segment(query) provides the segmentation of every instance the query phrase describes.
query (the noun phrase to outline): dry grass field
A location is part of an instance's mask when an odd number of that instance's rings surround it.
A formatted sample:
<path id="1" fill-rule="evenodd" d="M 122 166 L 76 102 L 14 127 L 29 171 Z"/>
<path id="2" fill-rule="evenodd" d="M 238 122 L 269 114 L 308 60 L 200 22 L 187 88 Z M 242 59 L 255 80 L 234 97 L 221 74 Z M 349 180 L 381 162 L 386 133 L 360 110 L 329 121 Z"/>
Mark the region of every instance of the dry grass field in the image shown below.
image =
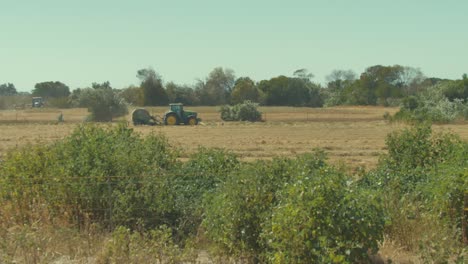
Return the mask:
<path id="1" fill-rule="evenodd" d="M 264 122 L 257 123 L 239 122 L 222 122 L 217 111 L 218 107 L 186 107 L 198 112 L 203 121 L 201 125 L 193 127 L 183 126 L 170 127 L 164 126 L 139 126 L 134 129 L 144 135 L 152 132 L 165 134 L 171 143 L 182 150 L 182 157 L 186 157 L 200 146 L 226 148 L 238 154 L 244 160 L 267 159 L 281 155 L 289 156 L 310 151 L 315 148 L 320 148 L 326 151 L 333 163 L 343 163 L 348 165 L 352 168 L 363 167 L 369 168 L 374 166 L 378 160 L 379 155 L 385 152 L 385 136 L 392 131 L 402 128 L 406 125 L 395 123 L 391 124 L 383 119 L 384 112 L 393 114 L 398 108 L 368 107 L 303 108 L 283 107 L 262 107 Z M 27 109 L 29 110 L 0 111 L 0 155 L 4 155 L 8 149 L 29 144 L 45 144 L 64 137 L 70 133 L 78 124 L 82 122 L 87 114 L 86 109 Z M 460 135 L 463 139 L 468 139 L 468 122 L 448 125 L 436 125 L 435 130 L 449 130 Z M 161 115 L 167 108 L 162 106 L 148 109 L 155 115 Z M 57 124 L 57 118 L 61 111 L 65 119 L 65 123 Z M 125 120 L 129 121 L 131 117 L 126 115 Z"/>
<path id="2" fill-rule="evenodd" d="M 388 133 L 403 128 L 407 125 L 400 123 L 388 123 L 382 116 L 387 112 L 393 115 L 398 108 L 368 107 L 344 107 L 324 108 L 262 107 L 264 122 L 253 123 L 247 122 L 224 122 L 220 119 L 217 107 L 186 107 L 198 112 L 203 121 L 199 126 L 132 126 L 129 115 L 119 120 L 129 122 L 130 126 L 143 135 L 154 133 L 164 134 L 172 144 L 180 149 L 184 160 L 199 147 L 218 147 L 228 149 L 239 155 L 242 160 L 270 159 L 276 156 L 292 156 L 319 148 L 327 152 L 332 164 L 344 164 L 353 170 L 360 167 L 371 168 L 375 166 L 380 155 L 385 152 L 385 138 Z M 0 158 L 10 149 L 31 144 L 48 144 L 67 136 L 83 121 L 88 113 L 85 109 L 29 109 L 21 110 L 0 111 Z M 385 259 L 391 259 L 396 263 L 423 263 L 414 252 L 407 252 L 391 241 L 385 240 L 380 248 L 380 255 Z M 63 237 L 65 242 L 60 244 L 46 243 L 49 251 L 65 252 L 75 247 L 76 240 L 83 244 L 85 240 L 72 234 L 58 234 L 46 229 L 44 237 Z M 468 122 L 434 126 L 435 131 L 452 131 L 468 141 Z M 97 235 L 92 242 L 98 248 L 103 246 L 108 237 Z M 211 263 L 203 250 L 197 259 L 201 263 Z M 162 115 L 166 107 L 149 108 L 154 115 Z M 56 120 L 61 112 L 66 122 L 59 124 Z M 85 253 L 93 255 L 97 253 L 90 250 Z M 59 261 L 54 263 L 68 263 L 65 257 L 63 262 Z M 111 126 L 117 123 L 98 125 Z M 25 252 L 26 256 L 35 255 Z M 78 247 L 79 251 L 86 247 Z M 65 244 L 68 249 L 63 249 Z M 83 262 L 91 262 L 87 259 Z"/>

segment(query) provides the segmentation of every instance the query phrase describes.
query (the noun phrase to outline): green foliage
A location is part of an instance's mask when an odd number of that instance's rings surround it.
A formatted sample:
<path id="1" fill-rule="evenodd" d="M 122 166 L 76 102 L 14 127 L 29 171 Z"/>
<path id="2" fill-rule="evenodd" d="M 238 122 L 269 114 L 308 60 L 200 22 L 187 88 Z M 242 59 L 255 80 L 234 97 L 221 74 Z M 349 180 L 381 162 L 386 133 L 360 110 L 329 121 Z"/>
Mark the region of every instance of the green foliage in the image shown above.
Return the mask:
<path id="1" fill-rule="evenodd" d="M 15 84 L 10 83 L 0 84 L 0 96 L 12 96 L 17 94 L 18 93 L 14 85 Z"/>
<path id="2" fill-rule="evenodd" d="M 363 180 L 374 185 L 374 187 L 385 188 L 390 188 L 406 192 L 414 190 L 416 185 L 428 181 L 428 177 L 427 173 L 435 166 L 439 166 L 442 164 L 457 162 L 462 158 L 461 154 L 464 150 L 464 146 L 460 138 L 453 134 L 447 133 L 434 134 L 429 124 L 423 124 L 411 128 L 398 131 L 392 133 L 387 136 L 386 143 L 388 150 L 388 154 L 381 157 L 377 170 L 369 172 Z"/>
<path id="3" fill-rule="evenodd" d="M 103 121 L 105 122 L 112 121 L 114 118 L 126 115 L 128 112 L 128 107 L 126 102 L 120 97 L 118 93 L 110 88 L 99 88 L 95 89 L 91 88 L 87 88 L 85 89 L 81 89 L 72 96 L 76 97 L 76 98 L 73 104 L 79 106 L 83 107 L 87 107 L 89 112 L 91 112 L 90 120 L 95 121 Z"/>
<path id="4" fill-rule="evenodd" d="M 405 97 L 402 102 L 403 106 L 403 108 L 407 109 L 411 111 L 416 110 L 414 109 L 418 108 L 418 101 L 417 97 L 413 96 L 408 96 L 410 97 Z"/>
<path id="5" fill-rule="evenodd" d="M 363 187 L 375 190 L 380 190 L 387 217 L 387 223 L 385 229 L 386 235 L 391 239 L 399 243 L 408 250 L 418 251 L 426 262 L 445 263 L 448 259 L 463 258 L 463 253 L 461 241 L 461 227 L 465 193 L 468 188 L 468 175 L 466 169 L 468 165 L 468 144 L 452 133 L 433 133 L 429 125 L 420 125 L 412 128 L 390 134 L 387 138 L 388 153 L 382 157 L 377 168 L 365 174 L 360 182 Z"/>
<path id="6" fill-rule="evenodd" d="M 388 150 L 388 155 L 381 161 L 387 165 L 399 170 L 422 168 L 446 162 L 455 158 L 457 149 L 461 143 L 459 137 L 454 134 L 434 134 L 429 124 L 424 124 L 408 129 L 392 133 L 387 136 L 386 143 Z"/>
<path id="7" fill-rule="evenodd" d="M 173 215 L 175 216 L 169 224 L 173 227 L 176 240 L 180 240 L 197 234 L 204 215 L 205 209 L 203 204 L 203 200 L 206 195 L 215 191 L 225 180 L 228 174 L 238 169 L 240 163 L 235 155 L 220 149 L 210 149 L 200 148 L 197 153 L 193 154 L 188 161 L 173 169 L 171 174 L 165 177 L 165 185 L 172 201 L 164 201 L 161 203 L 169 203 L 173 204 Z"/>
<path id="8" fill-rule="evenodd" d="M 177 263 L 187 263 L 194 260 L 195 256 L 190 250 L 183 250 L 173 243 L 171 232 L 169 228 L 162 226 L 156 229 L 145 231 L 144 233 L 138 232 L 133 232 L 127 228 L 120 226 L 113 231 L 112 238 L 105 242 L 104 248 L 96 261 L 98 263 Z"/>
<path id="9" fill-rule="evenodd" d="M 225 121 L 249 121 L 253 122 L 260 121 L 262 116 L 261 112 L 257 109 L 259 104 L 248 101 L 244 101 L 243 103 L 232 106 L 225 105 L 220 108 L 221 119 Z"/>
<path id="10" fill-rule="evenodd" d="M 286 106 L 302 106 L 321 107 L 323 104 L 323 100 L 320 96 L 319 87 L 311 82 L 309 79 L 299 78 L 291 78 L 284 76 L 280 76 L 259 82 L 258 87 L 264 94 L 265 98 L 263 102 L 267 105 Z"/>
<path id="11" fill-rule="evenodd" d="M 162 79 L 153 69 L 150 68 L 146 69 L 142 69 L 137 72 L 137 77 L 142 81 L 140 86 L 143 92 L 143 100 L 144 106 L 150 106 L 167 105 L 169 102 L 168 96 L 165 89 L 164 90 Z"/>
<path id="12" fill-rule="evenodd" d="M 119 94 L 128 104 L 135 106 L 143 106 L 144 103 L 143 98 L 143 92 L 141 88 L 139 87 L 130 86 L 120 91 Z"/>
<path id="13" fill-rule="evenodd" d="M 185 105 L 195 105 L 199 104 L 200 99 L 195 92 L 191 87 L 185 85 L 183 86 L 178 85 L 172 82 L 170 82 L 166 84 L 166 90 L 168 95 L 169 101 L 169 102 L 174 103 L 181 103 Z"/>
<path id="14" fill-rule="evenodd" d="M 276 192 L 286 184 L 295 173 L 300 171 L 304 171 L 311 168 L 322 166 L 323 162 L 320 155 L 317 159 L 311 158 L 309 162 L 303 162 L 302 167 L 297 166 L 302 161 L 287 159 L 276 159 L 270 162 L 260 161 L 250 165 L 245 166 L 228 177 L 225 183 L 218 188 L 216 192 L 206 198 L 207 205 L 204 222 L 204 227 L 206 228 L 208 236 L 220 246 L 220 247 L 231 255 L 247 257 L 253 259 L 261 258 L 265 254 L 266 250 L 264 242 L 260 238 L 264 224 L 270 217 L 270 213 L 272 206 L 277 203 Z"/>
<path id="15" fill-rule="evenodd" d="M 460 118 L 468 119 L 468 100 L 461 98 L 453 98 L 447 97 L 447 90 L 450 90 L 458 81 L 444 81 L 446 82 L 441 82 L 421 93 L 404 99 L 403 104 L 399 112 L 397 112 L 393 118 L 393 120 L 415 121 L 450 122 Z"/>
<path id="16" fill-rule="evenodd" d="M 200 105 L 220 105 L 224 104 L 229 103 L 232 90 L 234 86 L 235 82 L 235 75 L 233 70 L 229 69 L 224 69 L 221 67 L 216 67 L 210 72 L 208 76 L 204 81 L 200 80 L 197 84 L 195 89 L 198 96 L 200 100 Z"/>
<path id="17" fill-rule="evenodd" d="M 68 86 L 60 82 L 56 81 L 54 82 L 51 81 L 47 82 L 37 83 L 34 88 L 31 95 L 36 96 L 48 98 L 52 97 L 53 98 L 68 97 L 70 94 L 70 90 Z"/>
<path id="18" fill-rule="evenodd" d="M 463 75 L 463 79 L 455 81 L 449 82 L 447 83 L 446 87 L 444 87 L 443 91 L 444 95 L 451 101 L 455 101 L 453 100 L 458 99 L 468 100 L 468 79 L 466 75 L 467 74 Z"/>
<path id="19" fill-rule="evenodd" d="M 261 91 L 257 88 L 256 84 L 248 77 L 237 78 L 234 88 L 232 90 L 231 99 L 231 103 L 234 104 L 238 104 L 243 102 L 247 100 L 254 102 L 260 103 L 262 99 L 262 95 Z"/>
<path id="20" fill-rule="evenodd" d="M 265 235 L 272 250 L 270 257 L 272 263 L 304 263 L 308 262 L 321 263 L 355 263 L 368 260 L 368 252 L 376 253 L 378 249 L 378 242 L 383 240 L 384 214 L 376 194 L 371 192 L 362 192 L 358 189 L 349 187 L 346 177 L 332 168 L 324 167 L 317 171 L 297 178 L 293 181 L 281 192 L 280 201 L 272 212 L 271 228 Z"/>
<path id="21" fill-rule="evenodd" d="M 389 66 L 376 65 L 367 68 L 361 75 L 359 79 L 355 80 L 354 74 L 349 71 L 334 71 L 327 77 L 328 83 L 326 105 L 339 105 L 343 104 L 354 105 L 377 105 L 392 106 L 396 104 L 399 100 L 405 96 L 413 95 L 426 87 L 430 84 L 424 82 L 425 78 L 419 69 L 397 65 Z"/>
<path id="22" fill-rule="evenodd" d="M 52 215 L 68 215 L 72 223 L 81 224 L 84 219 L 89 218 L 110 227 L 115 224 L 133 226 L 152 226 L 164 223 L 167 208 L 158 202 L 165 193 L 159 189 L 162 185 L 160 176 L 175 163 L 176 153 L 170 149 L 165 138 L 156 134 L 142 139 L 130 129 L 122 125 L 109 130 L 88 125 L 79 127 L 68 137 L 55 145 L 32 147 L 11 152 L 6 158 L 0 169 L 1 199 L 5 202 L 13 203 L 18 210 L 14 213 L 19 221 L 34 221 L 35 217 L 33 208 L 46 208 Z"/>
<path id="23" fill-rule="evenodd" d="M 383 215 L 378 202 L 374 200 L 373 195 L 356 193 L 357 189 L 351 189 L 344 175 L 325 164 L 323 152 L 316 152 L 312 154 L 306 154 L 293 159 L 275 159 L 269 162 L 261 161 L 245 166 L 231 174 L 224 184 L 214 193 L 206 198 L 207 208 L 203 224 L 209 237 L 217 243 L 227 252 L 232 255 L 262 262 L 299 263 L 314 260 L 329 260 L 331 255 L 342 256 L 341 260 L 351 260 L 364 259 L 369 249 L 377 250 L 377 242 L 382 238 Z M 317 244 L 319 240 L 325 243 Z"/>
<path id="24" fill-rule="evenodd" d="M 463 264 L 465 251 L 461 239 L 464 197 L 468 187 L 468 143 L 449 133 L 433 133 L 429 125 L 419 126 L 390 134 L 386 141 L 388 153 L 382 156 L 376 169 L 364 173 L 357 183 L 341 170 L 327 164 L 325 154 L 319 151 L 290 158 L 276 158 L 270 161 L 240 162 L 235 154 L 219 149 L 200 149 L 183 162 L 177 161 L 178 155 L 163 136 L 153 134 L 143 137 L 124 125 L 112 126 L 104 128 L 88 124 L 77 128 L 71 135 L 50 145 L 29 146 L 10 151 L 0 162 L 0 236 L 11 240 L 16 224 L 34 227 L 37 223 L 88 228 L 95 225 L 112 231 L 112 239 L 103 243 L 104 247 L 97 259 L 99 263 L 145 262 L 149 259 L 165 262 L 181 262 L 185 255 L 193 257 L 193 238 L 200 239 L 236 260 L 266 263 L 353 263 L 366 262 L 369 253 L 375 253 L 384 235 L 405 249 L 416 251 L 424 261 L 437 263 L 457 259 Z M 46 239 L 25 229 L 24 235 L 18 234 L 15 246 L 24 252 L 31 250 L 30 256 L 45 248 Z M 7 258 L 2 256 L 11 246 L 8 242 L 0 240 L 0 261 Z M 111 90 L 101 87 L 94 90 Z"/>

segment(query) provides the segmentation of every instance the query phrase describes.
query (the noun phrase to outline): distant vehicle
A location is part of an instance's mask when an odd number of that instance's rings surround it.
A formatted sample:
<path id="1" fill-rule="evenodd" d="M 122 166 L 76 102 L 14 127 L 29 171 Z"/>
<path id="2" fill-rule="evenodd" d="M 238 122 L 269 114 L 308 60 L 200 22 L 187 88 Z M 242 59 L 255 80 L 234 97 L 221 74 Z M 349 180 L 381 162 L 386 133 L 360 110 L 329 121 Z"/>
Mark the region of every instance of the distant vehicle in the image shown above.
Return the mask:
<path id="1" fill-rule="evenodd" d="M 153 116 L 145 109 L 140 108 L 136 109 L 132 112 L 132 120 L 134 125 L 168 125 L 170 126 L 182 124 L 189 125 L 193 126 L 198 124 L 202 120 L 197 117 L 197 112 L 190 111 L 188 110 L 184 110 L 183 105 L 179 103 L 174 104 L 170 104 L 170 109 L 164 114 L 162 118 L 158 116 Z"/>
<path id="2" fill-rule="evenodd" d="M 163 118 L 165 126 L 166 125 L 178 125 L 182 123 L 186 125 L 197 125 L 200 120 L 197 116 L 197 112 L 192 111 L 188 110 L 184 110 L 183 105 L 184 104 L 178 103 L 173 103 L 175 104 L 170 104 L 170 110 L 169 110 L 165 113 Z"/>
<path id="3" fill-rule="evenodd" d="M 39 108 L 44 106 L 44 99 L 41 97 L 33 97 L 32 100 L 32 107 L 35 108 Z"/>

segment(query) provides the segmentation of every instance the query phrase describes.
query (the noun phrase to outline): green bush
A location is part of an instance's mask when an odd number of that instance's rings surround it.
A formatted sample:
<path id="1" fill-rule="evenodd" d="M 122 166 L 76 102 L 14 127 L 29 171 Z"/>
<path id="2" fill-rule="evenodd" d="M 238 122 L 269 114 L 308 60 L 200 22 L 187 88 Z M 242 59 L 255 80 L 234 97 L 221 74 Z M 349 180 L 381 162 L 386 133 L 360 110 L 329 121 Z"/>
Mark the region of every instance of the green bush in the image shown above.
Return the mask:
<path id="1" fill-rule="evenodd" d="M 348 178 L 344 174 L 325 164 L 325 156 L 321 151 L 310 154 L 301 155 L 293 159 L 278 158 L 271 161 L 260 161 L 244 166 L 230 175 L 224 184 L 213 194 L 206 196 L 206 211 L 203 225 L 207 232 L 208 237 L 218 245 L 220 249 L 229 255 L 255 262 L 294 263 L 310 262 L 353 261 L 366 259 L 368 252 L 376 252 L 377 242 L 381 240 L 384 220 L 381 205 L 376 198 L 376 194 L 352 187 Z"/>
<path id="2" fill-rule="evenodd" d="M 221 149 L 212 149 L 200 148 L 196 153 L 192 155 L 188 161 L 182 164 L 177 168 L 172 169 L 172 173 L 165 178 L 165 184 L 167 192 L 171 194 L 167 197 L 173 197 L 169 202 L 162 201 L 162 203 L 173 204 L 173 218 L 171 223 L 167 223 L 175 230 L 174 238 L 179 241 L 185 238 L 196 235 L 203 218 L 205 211 L 203 200 L 206 195 L 215 191 L 225 180 L 228 174 L 238 169 L 240 163 L 235 155 Z"/>
<path id="3" fill-rule="evenodd" d="M 272 263 L 355 263 L 368 261 L 368 254 L 378 252 L 378 242 L 383 240 L 383 229 L 385 220 L 382 207 L 374 192 L 363 192 L 348 185 L 348 180 L 343 174 L 328 167 L 325 167 L 311 174 L 299 177 L 285 188 L 281 193 L 278 205 L 272 211 L 271 227 L 263 232 L 271 248 L 270 259 Z"/>
<path id="4" fill-rule="evenodd" d="M 1 187 L 0 199 L 15 206 L 16 210 L 12 211 L 19 221 L 33 221 L 41 216 L 34 215 L 34 208 L 41 208 L 53 216 L 67 215 L 70 222 L 80 225 L 88 218 L 109 227 L 118 224 L 135 227 L 139 225 L 146 226 L 155 226 L 166 221 L 169 205 L 159 203 L 160 196 L 165 195 L 161 178 L 176 162 L 177 153 L 170 149 L 166 139 L 159 135 L 151 135 L 142 139 L 130 129 L 122 125 L 109 129 L 100 128 L 96 126 L 87 125 L 78 127 L 70 136 L 55 144 L 48 146 L 27 147 L 9 153 L 0 167 L 0 181 Z"/>
<path id="5" fill-rule="evenodd" d="M 261 120 L 261 112 L 257 110 L 258 104 L 247 100 L 240 104 L 232 106 L 225 105 L 220 108 L 221 119 L 225 121 L 248 121 L 255 122 Z"/>
<path id="6" fill-rule="evenodd" d="M 451 133 L 433 133 L 430 125 L 420 125 L 390 134 L 387 138 L 388 153 L 382 157 L 376 169 L 366 173 L 360 181 L 361 187 L 379 191 L 383 201 L 387 222 L 385 229 L 386 236 L 391 240 L 398 242 L 404 249 L 419 253 L 424 261 L 440 263 L 445 262 L 449 259 L 463 258 L 463 246 L 461 242 L 461 230 L 464 194 L 468 188 L 468 176 L 466 172 L 468 165 L 468 143 Z"/>
<path id="7" fill-rule="evenodd" d="M 405 97 L 402 102 L 403 106 L 403 108 L 407 109 L 411 111 L 416 109 L 418 106 L 418 99 L 414 96 L 408 96 L 410 97 Z"/>
<path id="8" fill-rule="evenodd" d="M 100 88 L 96 89 L 92 88 L 87 88 L 85 89 L 81 89 L 77 94 L 72 96 L 77 97 L 73 103 L 75 105 L 83 107 L 87 107 L 89 112 L 92 112 L 88 120 L 95 121 L 103 121 L 105 122 L 112 121 L 114 118 L 126 115 L 128 112 L 128 108 L 127 104 L 123 98 L 116 92 L 110 88 Z"/>
<path id="9" fill-rule="evenodd" d="M 451 122 L 457 119 L 468 119 L 468 98 L 448 98 L 444 93 L 447 83 L 441 83 L 424 91 L 416 96 L 411 96 L 404 99 L 400 111 L 394 115 L 393 120 L 413 121 L 422 122 L 428 121 L 435 122 L 442 122 L 444 123 Z"/>
<path id="10" fill-rule="evenodd" d="M 203 225 L 207 232 L 208 237 L 218 244 L 221 250 L 237 257 L 246 257 L 250 259 L 264 259 L 266 250 L 265 244 L 260 237 L 264 224 L 270 217 L 270 209 L 277 203 L 276 192 L 289 182 L 291 177 L 296 174 L 303 173 L 315 169 L 324 165 L 324 155 L 320 151 L 314 154 L 305 155 L 296 159 L 277 158 L 272 161 L 261 161 L 251 164 L 246 164 L 241 168 L 230 175 L 222 185 L 213 193 L 207 196 L 205 200 L 206 206 L 206 211 Z"/>
<path id="11" fill-rule="evenodd" d="M 365 175 L 361 182 L 369 184 L 379 188 L 390 188 L 400 190 L 404 192 L 413 191 L 417 184 L 428 181 L 428 172 L 434 168 L 443 164 L 452 163 L 463 160 L 463 155 L 459 154 L 464 151 L 464 145 L 460 138 L 456 135 L 451 133 L 433 133 L 430 124 L 421 124 L 410 128 L 394 132 L 388 135 L 386 139 L 386 145 L 388 149 L 388 154 L 382 156 L 376 170 L 371 171 Z"/>
<path id="12" fill-rule="evenodd" d="M 364 173 L 357 183 L 341 170 L 327 164 L 325 154 L 319 151 L 290 158 L 276 158 L 270 161 L 240 162 L 235 154 L 219 149 L 200 149 L 184 162 L 177 161 L 178 153 L 163 136 L 154 134 L 144 137 L 122 124 L 105 128 L 89 124 L 77 127 L 71 135 L 50 145 L 28 146 L 10 151 L 0 162 L 0 234 L 7 234 L 12 226 L 42 224 L 63 225 L 87 228 L 91 222 L 112 231 L 117 225 L 111 241 L 104 243 L 103 255 L 97 259 L 104 261 L 144 261 L 136 255 L 155 257 L 158 253 L 163 261 L 181 261 L 177 256 L 190 247 L 192 239 L 199 239 L 236 260 L 266 263 L 297 263 L 366 262 L 369 253 L 375 252 L 384 232 L 388 238 L 408 250 L 415 250 L 428 262 L 440 262 L 464 256 L 461 238 L 463 199 L 468 186 L 468 143 L 450 133 L 433 133 L 429 125 L 423 125 L 392 133 L 386 140 L 388 153 L 382 156 L 376 169 Z M 11 244 L 0 242 L 0 260 L 2 250 Z"/>

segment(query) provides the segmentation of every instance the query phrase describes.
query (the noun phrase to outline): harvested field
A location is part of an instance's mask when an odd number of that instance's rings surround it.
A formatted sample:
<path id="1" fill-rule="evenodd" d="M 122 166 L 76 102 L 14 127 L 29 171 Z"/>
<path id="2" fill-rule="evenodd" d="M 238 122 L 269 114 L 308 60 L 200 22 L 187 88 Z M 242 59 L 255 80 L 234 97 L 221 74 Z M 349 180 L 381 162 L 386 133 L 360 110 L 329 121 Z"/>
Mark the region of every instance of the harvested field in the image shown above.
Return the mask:
<path id="1" fill-rule="evenodd" d="M 183 151 L 183 159 L 195 151 L 199 146 L 226 148 L 240 155 L 243 160 L 267 159 L 281 155 L 289 156 L 310 151 L 315 148 L 321 148 L 329 154 L 330 160 L 334 163 L 344 163 L 353 168 L 362 167 L 374 167 L 378 159 L 379 155 L 385 152 L 385 137 L 390 132 L 404 127 L 405 125 L 396 123 L 390 124 L 382 118 L 385 112 L 394 113 L 397 108 L 369 107 L 351 107 L 319 108 L 267 107 L 261 108 L 265 122 L 256 123 L 240 122 L 222 122 L 217 111 L 218 107 L 186 107 L 198 112 L 203 121 L 201 125 L 194 127 L 183 126 L 169 127 L 162 126 L 158 127 L 141 126 L 135 127 L 136 131 L 146 134 L 154 132 L 165 134 L 173 145 L 177 146 Z M 84 119 L 87 113 L 85 109 L 45 109 L 31 110 L 0 111 L 0 155 L 4 154 L 8 149 L 29 144 L 39 144 L 51 142 L 66 136 Z M 458 134 L 464 139 L 468 139 L 467 122 L 455 124 L 445 125 L 436 125 L 435 130 L 450 130 Z M 164 107 L 149 108 L 151 113 L 161 115 L 168 108 Z M 61 111 L 66 122 L 57 125 L 57 118 Z M 128 115 L 125 120 L 130 120 Z"/>

